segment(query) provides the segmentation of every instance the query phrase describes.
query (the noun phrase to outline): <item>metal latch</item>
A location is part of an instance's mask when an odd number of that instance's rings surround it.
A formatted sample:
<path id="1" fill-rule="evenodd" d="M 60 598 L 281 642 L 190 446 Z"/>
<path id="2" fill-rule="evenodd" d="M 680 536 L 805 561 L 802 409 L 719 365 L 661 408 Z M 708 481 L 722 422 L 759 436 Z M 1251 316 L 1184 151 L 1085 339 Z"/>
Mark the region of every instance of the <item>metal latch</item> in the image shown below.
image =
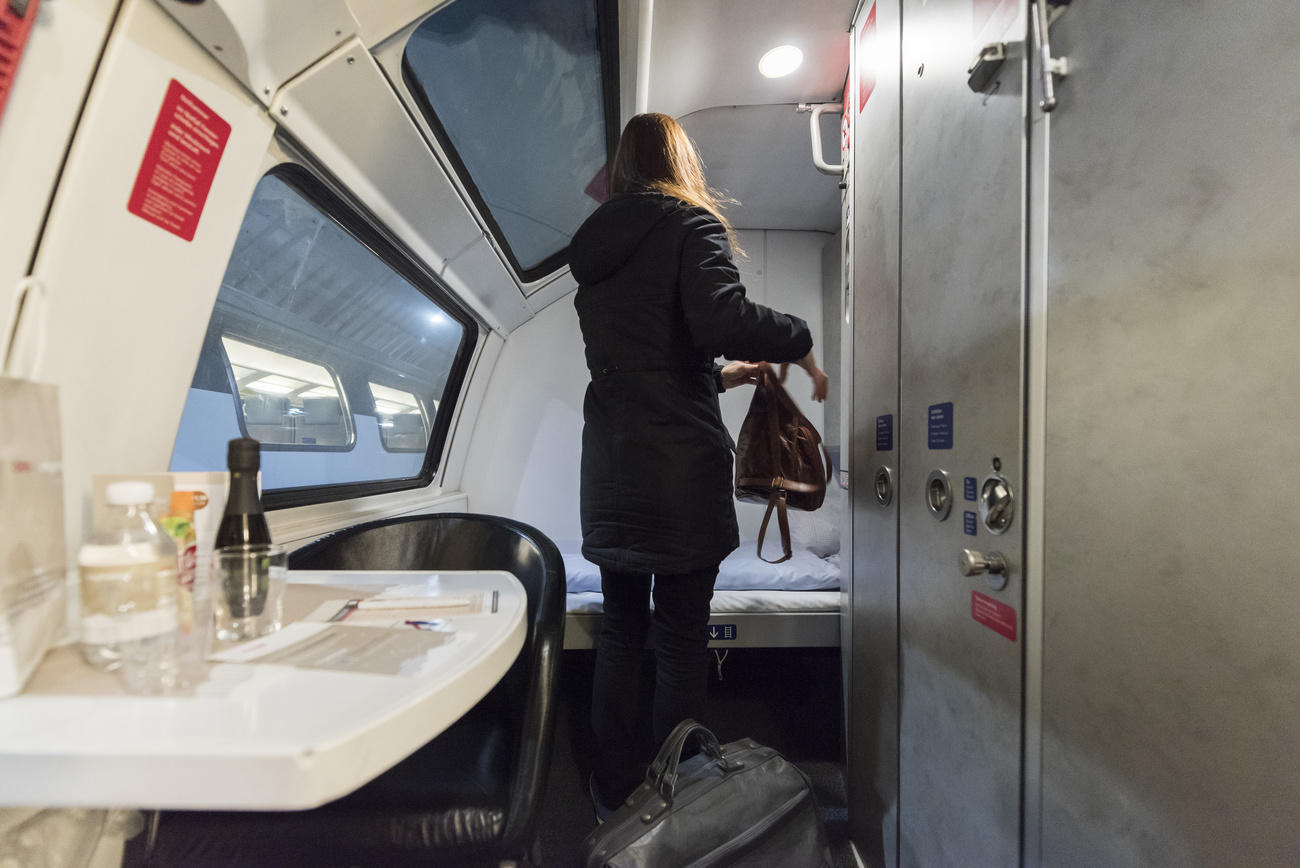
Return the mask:
<path id="1" fill-rule="evenodd" d="M 1002 67 L 1007 55 L 1005 42 L 986 44 L 968 69 L 968 85 L 973 92 L 982 93 L 989 85 Z"/>

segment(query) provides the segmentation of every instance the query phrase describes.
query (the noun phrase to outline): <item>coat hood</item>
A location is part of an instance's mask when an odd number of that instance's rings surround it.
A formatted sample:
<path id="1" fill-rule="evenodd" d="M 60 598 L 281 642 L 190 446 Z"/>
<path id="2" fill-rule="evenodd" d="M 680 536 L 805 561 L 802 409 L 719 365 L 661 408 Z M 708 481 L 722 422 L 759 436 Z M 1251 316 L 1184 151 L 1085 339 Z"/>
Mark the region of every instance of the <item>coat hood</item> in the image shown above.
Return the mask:
<path id="1" fill-rule="evenodd" d="M 599 207 L 582 225 L 574 235 L 569 247 L 568 258 L 572 274 L 580 285 L 588 285 L 601 281 L 618 271 L 631 257 L 650 230 L 671 212 L 688 207 L 676 198 L 653 192 L 636 192 L 617 195 Z"/>

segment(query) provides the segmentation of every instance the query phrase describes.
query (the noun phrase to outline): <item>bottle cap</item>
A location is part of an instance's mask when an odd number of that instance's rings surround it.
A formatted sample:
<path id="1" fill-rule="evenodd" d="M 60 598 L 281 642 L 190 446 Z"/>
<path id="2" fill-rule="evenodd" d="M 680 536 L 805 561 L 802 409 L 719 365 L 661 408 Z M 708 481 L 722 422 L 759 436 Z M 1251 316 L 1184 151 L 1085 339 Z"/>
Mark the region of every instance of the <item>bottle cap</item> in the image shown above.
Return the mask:
<path id="1" fill-rule="evenodd" d="M 229 441 L 228 448 L 228 468 L 232 471 L 257 471 L 260 466 L 260 442 L 251 438 L 237 438 Z"/>
<path id="2" fill-rule="evenodd" d="M 154 494 L 154 488 L 151 483 L 140 481 L 122 481 L 109 484 L 104 491 L 107 503 L 114 506 L 143 505 L 149 504 L 153 500 Z"/>

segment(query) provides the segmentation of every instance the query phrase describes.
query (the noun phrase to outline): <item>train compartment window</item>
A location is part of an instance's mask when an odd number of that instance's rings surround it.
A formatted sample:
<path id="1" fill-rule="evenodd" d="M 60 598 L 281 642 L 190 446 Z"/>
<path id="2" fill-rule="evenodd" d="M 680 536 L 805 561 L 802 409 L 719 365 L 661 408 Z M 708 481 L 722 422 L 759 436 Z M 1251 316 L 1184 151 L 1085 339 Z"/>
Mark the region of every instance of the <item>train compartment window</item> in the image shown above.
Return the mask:
<path id="1" fill-rule="evenodd" d="M 391 452 L 424 452 L 427 447 L 428 427 L 420 399 L 412 393 L 372 383 L 368 383 L 374 402 L 381 441 L 385 449 Z M 436 412 L 437 402 L 433 404 Z"/>
<path id="2" fill-rule="evenodd" d="M 616 5 L 592 0 L 458 0 L 431 14 L 412 34 L 403 53 L 403 75 L 409 90 L 516 273 L 527 282 L 559 269 L 573 233 L 607 196 L 605 167 L 617 142 L 618 97 Z"/>
<path id="3" fill-rule="evenodd" d="M 262 178 L 255 189 L 224 274 L 182 414 L 170 464 L 172 471 L 223 469 L 227 440 L 243 435 L 261 441 L 264 500 L 268 508 L 302 505 L 428 485 L 436 470 L 478 331 L 473 318 L 399 247 L 303 167 L 285 163 Z"/>

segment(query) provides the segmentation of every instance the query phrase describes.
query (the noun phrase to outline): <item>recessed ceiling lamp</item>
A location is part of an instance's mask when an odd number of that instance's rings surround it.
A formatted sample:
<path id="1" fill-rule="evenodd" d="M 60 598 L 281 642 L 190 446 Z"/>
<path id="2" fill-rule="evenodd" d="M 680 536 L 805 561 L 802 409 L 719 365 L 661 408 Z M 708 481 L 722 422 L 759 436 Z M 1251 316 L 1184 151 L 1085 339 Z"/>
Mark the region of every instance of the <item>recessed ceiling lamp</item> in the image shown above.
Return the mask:
<path id="1" fill-rule="evenodd" d="M 758 64 L 759 71 L 765 76 L 771 78 L 777 78 L 785 76 L 795 71 L 802 63 L 803 55 L 800 49 L 792 45 L 782 45 L 768 51 L 760 60 Z"/>

